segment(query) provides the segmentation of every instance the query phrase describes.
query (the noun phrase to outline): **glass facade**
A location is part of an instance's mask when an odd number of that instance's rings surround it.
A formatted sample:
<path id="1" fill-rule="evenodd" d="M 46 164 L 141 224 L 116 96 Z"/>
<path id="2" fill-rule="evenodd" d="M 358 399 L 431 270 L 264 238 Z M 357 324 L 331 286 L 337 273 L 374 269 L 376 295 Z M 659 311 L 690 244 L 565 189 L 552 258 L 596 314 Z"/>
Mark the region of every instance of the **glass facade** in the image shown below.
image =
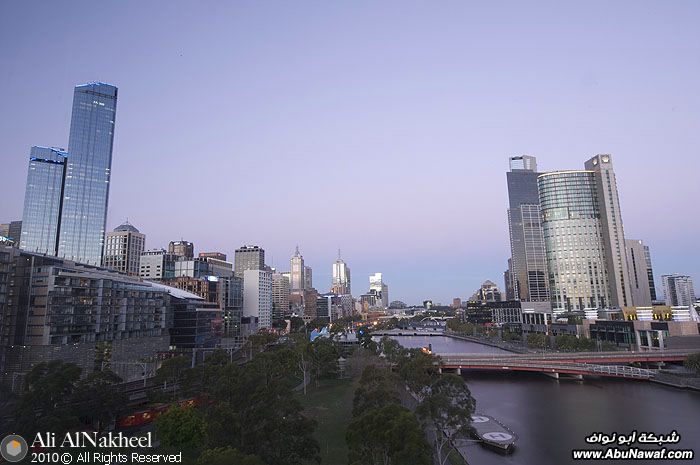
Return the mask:
<path id="1" fill-rule="evenodd" d="M 117 87 L 102 83 L 90 83 L 75 87 L 69 141 L 69 156 L 66 166 L 65 184 L 58 247 L 58 255 L 65 258 L 98 266 L 102 259 L 106 222 L 117 97 Z"/>
<path id="2" fill-rule="evenodd" d="M 66 161 L 68 154 L 60 149 L 35 146 L 31 148 L 26 187 L 23 217 L 23 225 L 21 233 L 20 248 L 34 252 L 55 255 L 57 248 L 61 211 L 61 203 L 64 187 Z"/>
<path id="3" fill-rule="evenodd" d="M 522 301 L 546 302 L 550 300 L 548 286 L 545 249 L 540 216 L 539 198 L 535 157 L 527 156 L 511 157 L 510 162 L 511 170 L 507 174 L 507 181 L 509 197 L 509 205 L 508 216 L 511 251 L 510 279 L 513 289 L 514 297 Z"/>
<path id="4" fill-rule="evenodd" d="M 656 290 L 655 286 L 654 277 L 651 259 L 649 246 L 644 245 L 644 252 L 647 270 L 647 274 L 649 285 L 650 294 L 652 302 L 657 300 Z"/>
<path id="5" fill-rule="evenodd" d="M 610 305 L 610 289 L 606 266 L 603 227 L 601 223 L 594 171 L 562 171 L 543 174 L 538 177 L 538 185 L 543 231 L 549 275 L 549 289 L 554 309 L 581 310 L 588 308 L 604 308 Z"/>

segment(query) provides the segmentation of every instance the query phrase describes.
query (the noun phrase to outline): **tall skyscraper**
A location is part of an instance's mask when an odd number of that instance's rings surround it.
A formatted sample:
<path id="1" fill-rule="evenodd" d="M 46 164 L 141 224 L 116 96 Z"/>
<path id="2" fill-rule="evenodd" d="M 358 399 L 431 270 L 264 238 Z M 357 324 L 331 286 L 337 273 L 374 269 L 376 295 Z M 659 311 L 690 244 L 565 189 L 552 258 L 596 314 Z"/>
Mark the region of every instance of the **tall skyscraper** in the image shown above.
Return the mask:
<path id="1" fill-rule="evenodd" d="M 606 236 L 604 243 L 606 264 L 609 276 L 612 304 L 614 306 L 622 307 L 631 305 L 629 276 L 625 248 L 624 229 L 619 200 L 616 178 L 612 163 L 612 157 L 608 154 L 599 154 L 585 162 L 585 169 L 593 171 L 595 175 L 596 190 L 601 214 L 601 223 Z"/>
<path id="2" fill-rule="evenodd" d="M 644 245 L 644 251 L 647 271 L 648 281 L 649 282 L 650 294 L 652 302 L 657 301 L 657 295 L 655 285 L 654 275 L 653 270 L 651 258 L 649 246 Z"/>
<path id="3" fill-rule="evenodd" d="M 290 273 L 291 278 L 290 282 L 291 290 L 292 292 L 299 291 L 303 291 L 305 288 L 306 279 L 305 281 L 305 269 L 303 256 L 300 254 L 298 245 L 296 247 L 295 252 L 290 261 Z"/>
<path id="4" fill-rule="evenodd" d="M 369 289 L 369 294 L 375 295 L 378 301 L 377 305 L 383 308 L 387 308 L 389 305 L 389 295 L 388 286 L 383 280 L 382 273 L 375 273 L 372 275 L 370 275 L 369 280 L 370 284 Z"/>
<path id="5" fill-rule="evenodd" d="M 134 276 L 139 276 L 140 264 L 140 260 L 145 247 L 145 235 L 127 221 L 110 232 L 106 236 L 105 254 L 103 260 L 104 267 Z"/>
<path id="6" fill-rule="evenodd" d="M 667 306 L 676 307 L 693 307 L 696 298 L 694 290 L 693 281 L 690 276 L 677 274 L 673 274 L 671 275 L 664 275 L 661 277 L 665 300 Z"/>
<path id="7" fill-rule="evenodd" d="M 332 279 L 331 292 L 340 295 L 347 295 L 351 294 L 351 280 L 350 269 L 347 265 L 341 258 L 339 253 L 338 259 L 332 264 Z"/>
<path id="8" fill-rule="evenodd" d="M 273 313 L 273 319 L 279 320 L 290 314 L 290 304 L 289 300 L 290 292 L 290 283 L 288 277 L 282 273 L 274 272 L 272 274 Z"/>
<path id="9" fill-rule="evenodd" d="M 193 243 L 187 241 L 181 240 L 179 241 L 170 241 L 168 248 L 168 253 L 174 255 L 185 258 L 190 260 L 194 258 L 194 247 Z"/>
<path id="10" fill-rule="evenodd" d="M 604 233 L 600 218 L 600 211 L 595 184 L 595 174 L 591 171 L 562 171 L 542 174 L 538 179 L 543 225 L 543 229 L 549 273 L 551 298 L 554 310 L 582 310 L 586 308 L 604 308 L 611 306 L 610 291 L 605 259 Z"/>
<path id="11" fill-rule="evenodd" d="M 66 162 L 65 179 L 59 234 L 58 255 L 78 262 L 100 265 L 103 253 L 109 192 L 113 142 L 117 99 L 117 87 L 108 84 L 97 82 L 75 86 L 68 149 L 69 155 Z"/>
<path id="12" fill-rule="evenodd" d="M 509 258 L 507 262 L 508 262 L 508 268 L 504 272 L 504 281 L 506 296 L 506 300 L 515 300 L 515 292 L 513 284 L 513 269 L 512 258 Z"/>
<path id="13" fill-rule="evenodd" d="M 245 270 L 260 270 L 265 269 L 265 253 L 264 249 L 256 245 L 245 245 L 235 250 L 235 254 L 234 258 L 235 266 L 234 270 L 236 276 L 243 277 Z"/>
<path id="14" fill-rule="evenodd" d="M 554 308 L 564 310 L 581 310 L 587 308 L 621 307 L 630 305 L 630 290 L 623 229 L 615 177 L 610 155 L 598 155 L 585 162 L 586 170 L 558 171 L 538 175 L 538 186 L 551 298 Z"/>
<path id="15" fill-rule="evenodd" d="M 510 171 L 506 173 L 509 197 L 508 219 L 511 249 L 511 260 L 509 267 L 513 296 L 522 301 L 544 302 L 549 300 L 546 255 L 540 215 L 540 205 L 537 181 L 538 176 L 536 158 L 531 156 L 524 155 L 510 158 Z M 506 291 L 511 286 L 506 285 Z"/>
<path id="16" fill-rule="evenodd" d="M 304 289 L 311 289 L 314 287 L 313 284 L 313 272 L 311 267 L 309 266 L 305 266 L 304 269 Z"/>
<path id="17" fill-rule="evenodd" d="M 244 271 L 243 282 L 243 316 L 257 318 L 259 328 L 270 328 L 272 321 L 273 302 L 272 285 L 272 272 L 267 270 L 255 270 L 249 269 Z"/>
<path id="18" fill-rule="evenodd" d="M 23 226 L 23 222 L 22 219 L 17 221 L 13 221 L 9 223 L 8 233 L 9 237 L 13 239 L 18 247 L 21 238 L 21 234 Z"/>
<path id="19" fill-rule="evenodd" d="M 630 286 L 630 300 L 632 306 L 641 307 L 648 307 L 652 306 L 652 298 L 650 292 L 650 286 L 646 259 L 645 255 L 649 248 L 640 240 L 625 239 L 625 245 Z"/>
<path id="20" fill-rule="evenodd" d="M 19 241 L 20 248 L 32 252 L 37 252 L 55 256 L 58 249 L 58 242 L 61 219 L 61 212 L 68 154 L 61 149 L 35 146 L 31 148 L 25 195 L 21 238 L 12 238 Z"/>

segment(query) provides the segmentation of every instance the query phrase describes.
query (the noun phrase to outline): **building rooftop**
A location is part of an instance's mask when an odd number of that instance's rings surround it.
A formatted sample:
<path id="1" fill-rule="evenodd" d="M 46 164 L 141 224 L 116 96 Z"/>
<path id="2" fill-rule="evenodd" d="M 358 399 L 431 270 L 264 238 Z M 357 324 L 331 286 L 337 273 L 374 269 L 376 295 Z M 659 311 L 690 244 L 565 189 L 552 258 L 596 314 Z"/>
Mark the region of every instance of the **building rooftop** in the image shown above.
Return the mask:
<path id="1" fill-rule="evenodd" d="M 127 221 L 125 221 L 125 222 L 114 229 L 115 232 L 122 231 L 128 231 L 136 233 L 139 233 L 139 230 Z"/>

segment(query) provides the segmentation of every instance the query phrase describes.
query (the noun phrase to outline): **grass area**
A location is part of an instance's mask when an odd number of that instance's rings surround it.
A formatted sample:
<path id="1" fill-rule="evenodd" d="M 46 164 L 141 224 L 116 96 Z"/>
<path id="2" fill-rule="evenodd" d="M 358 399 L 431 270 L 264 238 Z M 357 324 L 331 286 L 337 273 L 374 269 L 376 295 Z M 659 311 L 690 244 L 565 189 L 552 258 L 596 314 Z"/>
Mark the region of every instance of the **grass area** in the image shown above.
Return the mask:
<path id="1" fill-rule="evenodd" d="M 312 382 L 308 387 L 308 391 L 306 397 L 302 392 L 297 395 L 304 408 L 304 412 L 307 416 L 316 420 L 317 426 L 314 435 L 321 448 L 321 465 L 342 465 L 347 464 L 348 450 L 345 439 L 346 432 L 352 416 L 352 404 L 355 385 L 352 380 L 324 380 L 319 387 L 315 387 Z"/>
<path id="2" fill-rule="evenodd" d="M 462 457 L 457 450 L 455 450 L 449 455 L 448 460 L 451 465 L 468 465 L 467 463 Z"/>

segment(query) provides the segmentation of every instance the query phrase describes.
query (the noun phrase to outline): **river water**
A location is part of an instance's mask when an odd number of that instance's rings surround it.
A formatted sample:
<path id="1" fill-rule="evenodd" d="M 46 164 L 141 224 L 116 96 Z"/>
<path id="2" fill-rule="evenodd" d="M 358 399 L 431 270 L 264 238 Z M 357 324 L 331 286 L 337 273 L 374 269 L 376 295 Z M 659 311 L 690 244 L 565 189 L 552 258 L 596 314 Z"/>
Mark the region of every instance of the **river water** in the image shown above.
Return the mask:
<path id="1" fill-rule="evenodd" d="M 476 401 L 476 411 L 492 416 L 519 435 L 514 452 L 509 455 L 502 455 L 477 444 L 468 447 L 470 465 L 558 465 L 574 463 L 659 464 L 700 463 L 700 392 L 683 390 L 643 381 L 608 379 L 587 379 L 583 382 L 571 380 L 555 380 L 537 373 L 495 373 L 470 371 L 462 373 Z M 588 461 L 573 461 L 571 449 L 592 449 L 599 448 L 586 443 L 585 438 L 594 432 L 630 434 L 632 430 L 652 432 L 658 435 L 668 435 L 674 430 L 682 437 L 679 443 L 665 445 L 669 449 L 695 449 L 695 459 L 688 461 L 646 460 Z M 501 349 L 441 336 L 396 336 L 396 340 L 406 347 L 422 347 L 431 345 L 435 354 L 461 353 L 503 353 Z"/>

